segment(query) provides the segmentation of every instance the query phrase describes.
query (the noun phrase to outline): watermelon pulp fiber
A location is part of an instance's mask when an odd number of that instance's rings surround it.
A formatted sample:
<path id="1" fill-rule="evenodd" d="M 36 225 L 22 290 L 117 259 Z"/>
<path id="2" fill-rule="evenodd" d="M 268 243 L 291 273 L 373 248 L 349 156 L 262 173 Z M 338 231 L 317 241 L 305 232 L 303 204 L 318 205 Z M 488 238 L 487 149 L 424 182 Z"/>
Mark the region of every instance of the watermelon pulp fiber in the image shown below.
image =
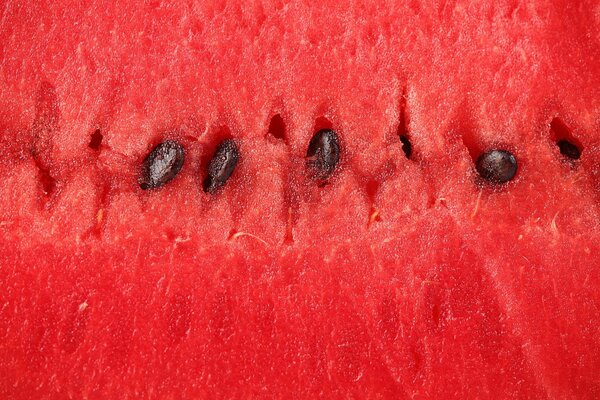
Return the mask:
<path id="1" fill-rule="evenodd" d="M 0 396 L 7 399 L 124 398 L 489 398 L 590 399 L 600 397 L 599 280 L 600 88 L 600 7 L 596 1 L 498 1 L 491 5 L 461 1 L 353 2 L 252 1 L 170 2 L 25 2 L 5 0 L 0 7 Z M 179 140 L 187 153 L 178 177 L 159 190 L 143 192 L 137 184 L 142 160 L 155 145 L 166 139 Z M 313 133 L 328 126 L 340 135 L 341 160 L 328 185 L 321 187 L 307 177 L 304 156 Z M 520 164 L 515 179 L 500 188 L 478 184 L 473 160 L 492 146 L 510 149 Z M 241 160 L 223 190 L 211 196 L 202 190 L 203 174 L 219 140 L 232 137 L 240 147 Z M 565 137 L 582 148 L 581 160 L 570 162 L 561 155 L 555 140 Z M 407 160 L 397 134 L 409 136 L 413 152 Z"/>

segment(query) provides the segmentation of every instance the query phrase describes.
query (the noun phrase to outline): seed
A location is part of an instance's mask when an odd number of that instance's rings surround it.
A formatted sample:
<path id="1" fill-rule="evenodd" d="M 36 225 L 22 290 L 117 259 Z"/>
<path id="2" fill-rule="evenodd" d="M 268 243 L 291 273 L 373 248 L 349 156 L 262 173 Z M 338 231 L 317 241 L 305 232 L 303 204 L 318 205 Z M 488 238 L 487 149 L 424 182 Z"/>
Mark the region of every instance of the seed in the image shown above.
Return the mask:
<path id="1" fill-rule="evenodd" d="M 334 171 L 340 159 L 340 151 L 338 135 L 332 129 L 321 129 L 310 140 L 306 155 L 307 159 L 307 166 L 311 171 L 314 178 L 321 180 L 325 180 L 329 178 Z"/>
<path id="2" fill-rule="evenodd" d="M 482 154 L 478 159 L 476 163 L 476 168 L 481 177 L 493 184 L 501 184 L 509 181 L 513 179 L 517 170 L 517 162 L 513 154 L 505 150 L 493 149 Z"/>
<path id="3" fill-rule="evenodd" d="M 172 140 L 167 140 L 157 145 L 146 157 L 143 162 L 141 175 L 139 181 L 140 187 L 144 190 L 159 188 L 163 186 L 175 178 L 180 171 L 184 163 L 185 153 L 183 146 L 177 142 Z"/>
<path id="4" fill-rule="evenodd" d="M 557 143 L 558 146 L 561 154 L 571 159 L 576 160 L 580 158 L 581 154 L 581 152 L 577 146 L 566 140 L 559 140 Z"/>
<path id="5" fill-rule="evenodd" d="M 206 193 L 212 194 L 225 185 L 225 184 L 232 174 L 239 160 L 239 150 L 234 140 L 230 139 L 226 139 L 219 144 L 216 149 L 214 154 L 209 163 L 207 171 L 207 175 L 203 183 L 203 188 Z"/>

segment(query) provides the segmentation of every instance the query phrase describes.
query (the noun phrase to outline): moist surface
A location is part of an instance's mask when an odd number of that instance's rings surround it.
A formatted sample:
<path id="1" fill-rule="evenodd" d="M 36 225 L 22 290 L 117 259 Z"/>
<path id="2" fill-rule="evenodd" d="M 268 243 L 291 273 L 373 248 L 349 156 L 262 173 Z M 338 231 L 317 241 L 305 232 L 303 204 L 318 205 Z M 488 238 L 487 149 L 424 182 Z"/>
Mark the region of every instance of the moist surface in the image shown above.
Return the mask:
<path id="1" fill-rule="evenodd" d="M 487 6 L 463 2 L 302 2 L 254 1 L 83 3 L 62 1 L 29 3 L 7 0 L 0 8 L 0 394 L 5 398 L 228 398 L 277 397 L 293 390 L 299 398 L 598 398 L 600 389 L 599 250 L 600 8 L 594 1 L 499 1 Z M 175 178 L 155 190 L 142 190 L 139 179 L 144 160 L 158 144 L 173 140 L 185 149 L 185 162 Z M 337 132 L 340 158 L 324 184 L 309 175 L 306 156 L 312 136 L 323 129 Z M 519 164 L 513 180 L 497 186 L 480 179 L 475 164 L 480 155 L 492 149 L 508 150 Z M 218 144 L 231 139 L 238 145 L 239 159 L 231 176 L 217 192 L 204 192 L 203 183 Z M 561 140 L 575 145 L 581 157 L 565 156 Z"/>

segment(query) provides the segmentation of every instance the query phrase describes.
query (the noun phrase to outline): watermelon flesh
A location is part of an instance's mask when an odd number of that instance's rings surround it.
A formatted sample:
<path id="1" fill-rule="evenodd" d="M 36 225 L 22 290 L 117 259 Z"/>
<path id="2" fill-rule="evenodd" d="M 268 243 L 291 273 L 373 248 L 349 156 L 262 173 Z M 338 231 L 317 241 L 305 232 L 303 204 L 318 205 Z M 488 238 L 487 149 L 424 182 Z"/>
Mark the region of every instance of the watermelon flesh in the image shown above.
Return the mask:
<path id="1" fill-rule="evenodd" d="M 299 1 L 131 2 L 117 6 L 108 2 L 26 2 L 7 0 L 0 9 L 0 397 L 9 399 L 122 398 L 475 398 L 592 399 L 600 397 L 600 234 L 598 201 L 600 186 L 600 9 L 596 1 L 467 2 L 326 2 L 320 5 Z M 185 147 L 185 164 L 175 179 L 157 190 L 141 190 L 138 179 L 143 160 L 157 143 L 174 139 Z M 305 158 L 310 138 L 320 129 L 334 129 L 340 137 L 341 159 L 326 185 L 319 185 L 307 174 Z M 206 169 L 217 146 L 223 139 L 235 139 L 241 158 L 225 187 L 213 194 L 201 190 Z M 514 180 L 500 186 L 481 182 L 474 167 L 478 156 L 491 148 L 504 148 L 516 156 L 519 167 Z M 580 160 L 566 159 L 555 143 L 566 139 L 581 150 Z M 399 134 L 413 147 L 407 159 Z"/>

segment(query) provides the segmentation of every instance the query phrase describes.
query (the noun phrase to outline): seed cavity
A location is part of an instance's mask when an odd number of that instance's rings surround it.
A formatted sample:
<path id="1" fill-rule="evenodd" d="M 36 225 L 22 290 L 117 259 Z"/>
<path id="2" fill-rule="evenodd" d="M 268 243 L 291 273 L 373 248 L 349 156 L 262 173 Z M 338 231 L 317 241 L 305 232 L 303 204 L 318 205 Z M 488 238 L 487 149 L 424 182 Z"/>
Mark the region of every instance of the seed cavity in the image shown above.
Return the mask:
<path id="1" fill-rule="evenodd" d="M 339 162 L 340 156 L 339 136 L 332 129 L 321 129 L 310 140 L 306 155 L 307 160 L 306 163 L 314 178 L 320 180 L 326 180 L 331 176 Z"/>
<path id="2" fill-rule="evenodd" d="M 397 134 L 399 138 L 402 145 L 402 149 L 407 159 L 410 159 L 412 152 L 412 145 L 409 138 L 408 114 L 407 109 L 407 101 L 406 88 L 404 88 L 402 96 L 400 100 L 399 111 L 399 119 L 398 123 Z"/>
<path id="3" fill-rule="evenodd" d="M 557 143 L 558 148 L 559 146 L 560 153 L 566 157 L 571 159 L 574 160 L 578 160 L 581 156 L 581 152 L 577 146 L 570 142 L 566 140 L 559 140 Z"/>
<path id="4" fill-rule="evenodd" d="M 185 153 L 183 146 L 177 142 L 172 140 L 167 140 L 157 145 L 145 158 L 142 165 L 142 171 L 139 182 L 141 189 L 146 190 L 160 188 L 175 178 L 180 171 L 184 163 Z"/>
<path id="5" fill-rule="evenodd" d="M 272 135 L 274 138 L 284 140 L 286 139 L 286 128 L 285 123 L 283 119 L 280 114 L 275 114 L 271 119 L 268 130 L 268 134 Z"/>
<path id="6" fill-rule="evenodd" d="M 38 176 L 45 196 L 50 197 L 54 192 L 56 188 L 57 184 L 57 180 L 51 175 L 49 170 L 38 158 L 34 158 L 35 163 L 38 170 Z"/>
<path id="7" fill-rule="evenodd" d="M 92 134 L 88 146 L 90 148 L 93 150 L 99 150 L 103 140 L 103 136 L 100 129 L 96 129 Z"/>
<path id="8" fill-rule="evenodd" d="M 207 171 L 207 175 L 203 183 L 203 188 L 206 193 L 213 194 L 223 187 L 232 174 L 239 160 L 239 150 L 237 145 L 233 139 L 226 139 L 219 144 L 216 149 L 214 154 L 209 163 Z"/>
<path id="9" fill-rule="evenodd" d="M 505 150 L 493 149 L 484 153 L 477 159 L 476 166 L 477 171 L 482 178 L 493 184 L 500 184 L 505 183 L 513 179 L 517 171 L 517 161 L 513 154 Z"/>
<path id="10" fill-rule="evenodd" d="M 410 159 L 410 157 L 412 153 L 412 145 L 409 139 L 406 135 L 400 135 L 400 140 L 402 144 L 402 149 L 407 159 Z"/>
<path id="11" fill-rule="evenodd" d="M 554 117 L 550 124 L 550 137 L 557 145 L 561 154 L 565 157 L 571 160 L 577 160 L 581 157 L 582 151 L 581 143 L 574 137 L 570 128 L 560 117 Z"/>

